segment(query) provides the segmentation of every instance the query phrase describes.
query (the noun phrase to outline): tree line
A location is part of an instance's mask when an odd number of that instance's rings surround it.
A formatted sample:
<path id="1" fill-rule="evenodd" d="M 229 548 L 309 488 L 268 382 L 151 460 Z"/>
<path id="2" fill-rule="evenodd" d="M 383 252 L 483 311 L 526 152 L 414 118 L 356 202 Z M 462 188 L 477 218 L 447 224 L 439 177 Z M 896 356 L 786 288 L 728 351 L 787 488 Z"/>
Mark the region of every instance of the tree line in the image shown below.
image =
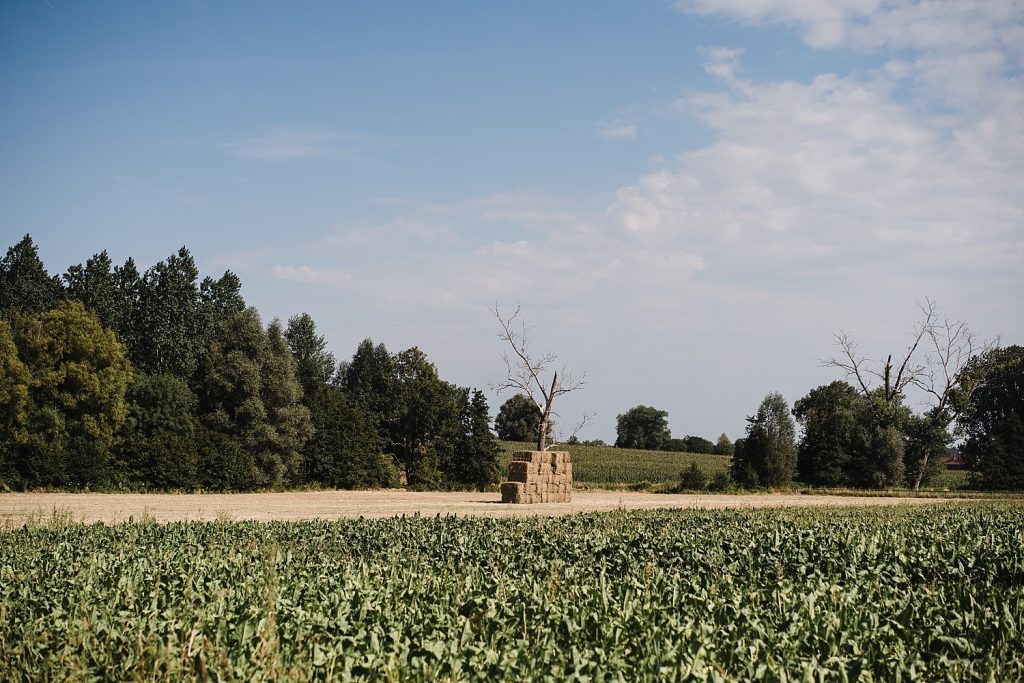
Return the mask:
<path id="1" fill-rule="evenodd" d="M 954 454 L 969 471 L 968 486 L 989 490 L 1024 490 L 1024 347 L 979 344 L 964 323 L 941 318 L 934 303 L 927 300 L 908 349 L 902 356 L 872 363 L 845 334 L 836 335 L 840 356 L 825 363 L 846 372 L 847 377 L 812 389 L 792 406 L 778 393 L 769 393 L 748 420 L 744 436 L 731 445 L 724 433 L 716 445 L 717 453 L 732 448 L 731 480 L 744 487 L 782 487 L 796 481 L 813 486 L 867 488 L 918 488 L 929 485 L 943 469 L 946 458 Z M 616 446 L 665 450 L 670 440 L 666 411 L 639 405 L 618 416 Z M 924 410 L 914 413 L 906 392 L 913 386 L 924 399 Z M 703 480 L 695 469 L 683 473 L 682 479 L 690 482 Z"/>
<path id="2" fill-rule="evenodd" d="M 487 487 L 499 481 L 498 448 L 489 426 L 488 404 L 482 392 L 445 382 L 424 353 L 415 347 L 394 353 L 368 339 L 361 343 L 350 360 L 337 363 L 308 313 L 264 325 L 258 312 L 243 301 L 240 278 L 230 272 L 202 279 L 186 247 L 141 273 L 132 259 L 115 266 L 105 250 L 58 276 L 49 275 L 30 236 L 25 236 L 0 259 L 0 488 L 70 487 L 74 488 L 246 490 L 314 485 L 345 488 L 407 485 L 424 488 Z"/>

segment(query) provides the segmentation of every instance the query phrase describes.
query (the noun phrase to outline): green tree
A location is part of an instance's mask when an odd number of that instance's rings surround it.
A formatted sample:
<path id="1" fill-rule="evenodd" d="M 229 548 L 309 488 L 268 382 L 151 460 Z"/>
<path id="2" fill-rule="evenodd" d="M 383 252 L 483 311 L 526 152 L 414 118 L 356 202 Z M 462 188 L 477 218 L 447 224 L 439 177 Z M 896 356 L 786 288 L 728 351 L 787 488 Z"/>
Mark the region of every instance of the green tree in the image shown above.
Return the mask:
<path id="1" fill-rule="evenodd" d="M 129 357 L 134 363 L 140 352 L 140 341 L 147 335 L 140 322 L 141 314 L 141 304 L 142 278 L 133 259 L 129 257 L 122 266 L 114 266 L 113 273 L 118 301 L 115 307 L 111 323 L 111 327 L 127 350 Z"/>
<path id="2" fill-rule="evenodd" d="M 317 334 L 315 321 L 306 312 L 289 318 L 285 337 L 297 366 L 298 377 L 303 388 L 305 396 L 312 397 L 320 387 L 326 386 L 332 378 L 337 364 L 335 358 L 327 349 L 327 340 L 322 336 Z"/>
<path id="3" fill-rule="evenodd" d="M 314 389 L 306 401 L 310 409 L 314 433 L 304 448 L 306 480 L 337 488 L 383 488 L 397 485 L 398 472 L 391 457 L 383 453 L 372 415 L 359 403 L 333 387 L 321 386 Z"/>
<path id="4" fill-rule="evenodd" d="M 0 315 L 10 320 L 13 312 L 17 310 L 27 314 L 35 314 L 44 312 L 54 308 L 64 295 L 59 279 L 48 274 L 38 254 L 38 250 L 30 235 L 25 235 L 23 239 L 8 249 L 6 254 L 0 261 Z"/>
<path id="5" fill-rule="evenodd" d="M 688 468 L 682 471 L 680 478 L 680 488 L 683 490 L 694 491 L 698 491 L 706 489 L 709 483 L 709 478 L 698 466 L 695 462 L 691 462 Z"/>
<path id="6" fill-rule="evenodd" d="M 848 486 L 852 484 L 850 472 L 851 462 L 854 458 L 854 435 L 858 425 L 865 415 L 865 402 L 855 389 L 844 381 L 835 381 L 814 389 L 795 403 L 793 413 L 803 432 L 797 450 L 797 473 L 800 481 L 817 486 Z"/>
<path id="7" fill-rule="evenodd" d="M 481 490 L 498 483 L 501 477 L 498 445 L 489 427 L 489 410 L 485 396 L 481 391 L 458 387 L 449 387 L 458 413 L 450 423 L 456 430 L 448 440 L 449 447 L 446 456 L 441 465 L 445 479 L 451 486 L 471 486 Z"/>
<path id="8" fill-rule="evenodd" d="M 714 449 L 714 453 L 718 455 L 733 455 L 734 446 L 732 442 L 726 434 L 722 432 L 717 440 Z"/>
<path id="9" fill-rule="evenodd" d="M 169 374 L 187 381 L 193 376 L 205 340 L 200 305 L 200 295 L 197 283 L 198 270 L 189 251 L 183 246 L 179 251 L 147 270 L 141 281 L 135 333 L 136 350 L 132 360 L 139 369 L 149 374 Z"/>
<path id="10" fill-rule="evenodd" d="M 7 322 L 0 320 L 0 489 L 5 488 L 5 482 L 12 480 L 15 447 L 26 443 L 29 437 L 28 426 L 29 391 L 31 376 L 28 369 L 20 359 L 10 327 Z"/>
<path id="11" fill-rule="evenodd" d="M 301 467 L 300 449 L 312 431 L 308 409 L 301 405 L 301 388 L 296 377 L 294 362 L 280 327 L 276 321 L 264 332 L 257 312 L 251 308 L 219 320 L 200 366 L 199 397 L 200 414 L 206 427 L 234 441 L 242 452 L 254 458 L 260 476 L 251 482 L 253 486 L 279 486 L 294 482 L 299 478 Z M 222 445 L 216 454 L 221 459 L 235 450 Z M 244 466 L 239 469 L 247 480 L 250 468 Z"/>
<path id="12" fill-rule="evenodd" d="M 104 483 L 109 473 L 107 467 L 110 450 L 118 440 L 118 433 L 127 415 L 125 393 L 132 376 L 132 369 L 123 349 L 113 333 L 101 326 L 97 317 L 77 302 L 63 302 L 52 310 L 33 316 L 15 313 L 12 329 L 18 354 L 31 376 L 28 392 L 28 441 L 14 450 L 14 462 L 20 482 L 26 486 L 49 485 L 94 485 Z"/>
<path id="13" fill-rule="evenodd" d="M 440 484 L 442 476 L 439 448 L 448 445 L 444 440 L 452 432 L 444 420 L 458 414 L 451 410 L 450 393 L 451 386 L 439 378 L 435 367 L 418 348 L 414 347 L 397 354 L 394 359 L 395 372 L 393 385 L 396 399 L 394 412 L 384 433 L 391 451 L 402 468 L 410 485 L 432 487 Z"/>
<path id="14" fill-rule="evenodd" d="M 123 440 L 118 447 L 120 474 L 126 484 L 132 487 L 144 486 L 160 489 L 191 489 L 199 486 L 196 434 L 196 397 L 184 381 L 169 375 L 151 376 L 137 373 L 127 391 L 128 418 L 122 430 Z"/>
<path id="15" fill-rule="evenodd" d="M 709 440 L 702 437 L 686 435 L 683 440 L 685 447 L 685 451 L 690 453 L 705 454 L 713 454 L 715 445 Z"/>
<path id="16" fill-rule="evenodd" d="M 902 429 L 904 440 L 904 485 L 911 488 L 918 488 L 929 485 L 944 469 L 944 457 L 953 439 L 948 427 L 953 418 L 950 410 L 947 415 L 936 416 L 933 408 L 920 415 L 909 415 Z"/>
<path id="17" fill-rule="evenodd" d="M 116 278 L 109 255 L 105 250 L 88 259 L 85 264 L 72 265 L 63 277 L 67 298 L 82 302 L 86 309 L 96 314 L 103 326 L 116 332 L 120 328 L 119 321 L 123 315 L 121 298 L 118 291 Z"/>
<path id="18" fill-rule="evenodd" d="M 617 416 L 617 437 L 615 446 L 621 448 L 628 448 L 658 450 L 671 438 L 667 420 L 668 413 L 650 406 L 638 405 Z"/>
<path id="19" fill-rule="evenodd" d="M 383 344 L 374 345 L 372 340 L 368 338 L 361 342 L 351 360 L 340 364 L 336 380 L 338 385 L 347 395 L 363 404 L 374 418 L 379 431 L 385 429 L 388 422 L 393 421 L 396 410 L 394 384 L 396 380 L 394 359 Z"/>
<path id="20" fill-rule="evenodd" d="M 737 442 L 732 463 L 732 476 L 738 483 L 748 486 L 784 486 L 792 481 L 796 468 L 795 428 L 786 400 L 778 393 L 769 393 L 761 403 L 756 414 L 747 418 L 748 423 L 745 439 Z"/>
<path id="21" fill-rule="evenodd" d="M 228 270 L 218 280 L 208 276 L 200 283 L 199 290 L 201 315 L 204 324 L 212 328 L 220 318 L 239 313 L 246 309 L 246 305 L 241 293 L 241 281 L 234 273 Z"/>
<path id="22" fill-rule="evenodd" d="M 990 350 L 972 359 L 968 367 L 970 391 L 963 389 L 954 397 L 958 425 L 965 438 L 962 449 L 965 459 L 972 468 L 971 480 L 973 485 L 990 490 L 1024 490 L 1024 347 L 1015 345 Z"/>
<path id="23" fill-rule="evenodd" d="M 539 427 L 542 417 L 541 410 L 527 394 L 515 394 L 505 401 L 500 408 L 494 424 L 499 439 L 524 442 L 536 440 Z"/>
<path id="24" fill-rule="evenodd" d="M 858 417 L 852 440 L 852 452 L 849 471 L 851 483 L 855 486 L 869 488 L 887 488 L 904 486 L 905 480 L 906 441 L 905 432 L 913 416 L 910 410 L 903 403 L 902 395 L 888 395 L 881 388 L 869 392 Z"/>

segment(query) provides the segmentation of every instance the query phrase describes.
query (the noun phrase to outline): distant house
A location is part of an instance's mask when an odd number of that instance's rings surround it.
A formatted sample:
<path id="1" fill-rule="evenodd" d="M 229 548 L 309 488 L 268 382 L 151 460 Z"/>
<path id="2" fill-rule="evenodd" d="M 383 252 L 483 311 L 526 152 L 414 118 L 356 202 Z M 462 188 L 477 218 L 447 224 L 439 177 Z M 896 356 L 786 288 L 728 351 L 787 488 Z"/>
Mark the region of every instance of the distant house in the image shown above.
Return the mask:
<path id="1" fill-rule="evenodd" d="M 945 468 L 949 470 L 960 470 L 968 468 L 959 453 L 954 453 L 945 457 L 942 462 Z"/>

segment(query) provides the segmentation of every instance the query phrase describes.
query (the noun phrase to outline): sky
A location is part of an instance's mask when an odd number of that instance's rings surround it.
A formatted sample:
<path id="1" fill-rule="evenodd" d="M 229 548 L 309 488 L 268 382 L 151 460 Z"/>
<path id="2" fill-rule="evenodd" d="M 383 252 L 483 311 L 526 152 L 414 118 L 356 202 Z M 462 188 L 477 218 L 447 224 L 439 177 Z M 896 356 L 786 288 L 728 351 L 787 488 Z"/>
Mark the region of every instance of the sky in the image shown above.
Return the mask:
<path id="1" fill-rule="evenodd" d="M 340 360 L 367 336 L 395 351 L 419 345 L 447 380 L 487 390 L 493 415 L 504 398 L 487 388 L 505 377 L 493 308 L 522 311 L 533 350 L 555 354 L 588 383 L 554 406 L 562 426 L 594 413 L 581 438 L 615 439 L 615 416 L 640 403 L 668 411 L 673 436 L 738 437 L 765 393 L 779 390 L 790 402 L 841 375 L 821 362 L 835 353 L 834 334 L 847 330 L 873 358 L 904 351 L 926 296 L 983 337 L 1024 344 L 1024 2 L 1013 0 L 613 0 L 486 2 L 166 2 L 19 0 L 0 4 L 0 234 L 5 249 L 29 232 L 54 275 L 106 248 L 116 263 L 132 256 L 144 268 L 187 245 L 204 275 L 239 274 L 246 300 L 268 320 L 308 311 Z"/>

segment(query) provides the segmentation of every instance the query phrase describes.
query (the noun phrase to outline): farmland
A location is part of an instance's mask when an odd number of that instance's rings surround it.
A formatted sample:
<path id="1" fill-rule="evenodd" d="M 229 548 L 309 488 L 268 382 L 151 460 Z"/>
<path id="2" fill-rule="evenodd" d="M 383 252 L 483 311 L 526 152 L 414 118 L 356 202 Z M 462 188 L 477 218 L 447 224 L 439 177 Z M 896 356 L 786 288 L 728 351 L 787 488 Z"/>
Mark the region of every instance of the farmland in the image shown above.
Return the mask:
<path id="1" fill-rule="evenodd" d="M 580 484 L 599 487 L 636 486 L 678 481 L 682 471 L 694 463 L 709 479 L 728 473 L 731 460 L 728 456 L 618 448 L 607 446 L 571 445 L 557 447 L 571 452 L 574 466 L 574 480 Z M 960 488 L 966 483 L 967 471 L 942 471 L 927 488 L 940 490 Z M 535 446 L 529 443 L 501 441 L 502 457 L 501 462 L 502 470 L 506 471 L 512 452 L 519 450 L 531 450 Z"/>
<path id="2" fill-rule="evenodd" d="M 597 446 L 572 445 L 557 447 L 572 454 L 574 481 L 591 485 L 631 485 L 672 481 L 677 481 L 682 470 L 694 463 L 708 476 L 728 472 L 730 460 L 727 456 L 630 449 Z M 506 468 L 512 452 L 518 450 L 532 450 L 535 446 L 528 443 L 503 441 L 499 442 L 502 448 L 502 468 Z"/>
<path id="3" fill-rule="evenodd" d="M 0 680 L 157 678 L 398 680 L 793 680 L 1016 680 L 1024 676 L 1024 509 L 999 503 L 949 503 L 937 506 L 834 510 L 642 511 L 508 519 L 429 517 L 300 522 L 129 523 L 112 526 L 63 524 L 29 525 L 0 535 Z"/>

